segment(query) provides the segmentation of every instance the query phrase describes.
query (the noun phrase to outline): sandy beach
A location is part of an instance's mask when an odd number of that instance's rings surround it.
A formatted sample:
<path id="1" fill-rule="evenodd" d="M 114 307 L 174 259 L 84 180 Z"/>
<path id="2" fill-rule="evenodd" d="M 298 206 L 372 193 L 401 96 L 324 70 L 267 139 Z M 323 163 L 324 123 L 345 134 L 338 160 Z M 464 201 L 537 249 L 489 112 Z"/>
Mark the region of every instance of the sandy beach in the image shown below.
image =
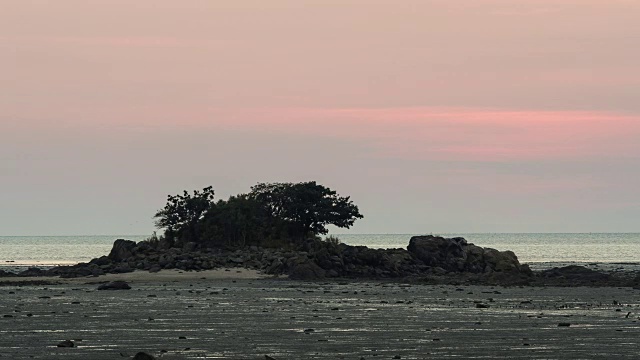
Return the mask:
<path id="1" fill-rule="evenodd" d="M 265 354 L 277 359 L 438 359 L 442 358 L 559 359 L 638 358 L 640 351 L 640 291 L 629 288 L 558 288 L 419 285 L 383 282 L 302 282 L 266 277 L 252 271 L 231 269 L 201 272 L 164 271 L 154 274 L 143 272 L 76 279 L 53 279 L 57 285 L 7 285 L 0 287 L 0 357 L 13 359 L 126 359 L 143 350 L 161 359 L 265 359 Z M 132 290 L 96 291 L 97 283 L 122 278 L 131 284 Z M 57 348 L 57 344 L 64 340 L 73 340 L 75 348 Z"/>

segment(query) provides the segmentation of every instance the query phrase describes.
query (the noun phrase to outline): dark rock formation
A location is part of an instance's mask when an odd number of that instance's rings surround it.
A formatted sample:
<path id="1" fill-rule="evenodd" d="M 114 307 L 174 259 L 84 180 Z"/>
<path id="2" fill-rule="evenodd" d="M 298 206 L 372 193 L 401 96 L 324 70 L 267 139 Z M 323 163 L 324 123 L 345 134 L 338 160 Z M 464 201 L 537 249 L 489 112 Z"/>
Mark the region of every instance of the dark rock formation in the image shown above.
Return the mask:
<path id="1" fill-rule="evenodd" d="M 75 347 L 75 344 L 70 340 L 65 340 L 57 344 L 57 347 L 61 347 L 70 348 Z"/>
<path id="2" fill-rule="evenodd" d="M 295 258 L 290 260 L 288 266 L 288 272 L 289 278 L 296 280 L 316 280 L 323 279 L 326 273 L 324 269 L 319 266 L 313 261 L 307 258 Z"/>
<path id="3" fill-rule="evenodd" d="M 138 352 L 133 358 L 132 360 L 155 360 L 156 358 L 149 354 L 144 352 Z"/>
<path id="4" fill-rule="evenodd" d="M 9 272 L 2 270 L 0 270 L 0 277 L 14 277 L 18 275 L 12 272 Z"/>
<path id="5" fill-rule="evenodd" d="M 31 267 L 33 268 L 28 268 L 28 269 L 20 273 L 20 276 L 36 277 L 39 276 L 45 276 L 47 275 L 46 271 L 39 268 Z"/>
<path id="6" fill-rule="evenodd" d="M 131 289 L 130 285 L 124 281 L 115 281 L 103 284 L 99 285 L 97 289 L 98 290 L 127 290 Z"/>
<path id="7" fill-rule="evenodd" d="M 489 273 L 496 272 L 501 272 L 532 273 L 527 265 L 521 265 L 518 260 L 516 255 L 510 251 L 500 251 L 489 248 L 483 248 L 472 244 L 468 244 L 464 238 L 453 238 L 449 239 L 437 236 L 427 235 L 429 236 L 415 236 L 411 238 L 408 247 L 408 251 L 414 256 L 429 266 L 439 267 L 451 272 Z"/>
<path id="8" fill-rule="evenodd" d="M 582 266 L 573 265 L 551 269 L 543 271 L 539 274 L 539 278 L 546 283 L 561 286 L 589 286 L 607 284 L 614 285 L 614 280 L 610 274 L 600 272 L 589 269 Z"/>
<path id="9" fill-rule="evenodd" d="M 32 268 L 16 275 L 26 276 L 94 277 L 107 273 L 123 273 L 141 270 L 156 272 L 165 269 L 177 269 L 191 271 L 239 267 L 258 270 L 270 275 L 288 275 L 291 279 L 314 280 L 329 278 L 385 279 L 400 278 L 423 283 L 453 283 L 503 285 L 611 286 L 640 286 L 640 275 L 632 274 L 626 277 L 594 271 L 578 266 L 573 266 L 533 273 L 526 264 L 520 264 L 516 255 L 512 252 L 480 247 L 469 243 L 463 238 L 446 238 L 428 235 L 411 237 L 407 249 L 375 249 L 362 246 L 355 246 L 312 239 L 298 245 L 295 249 L 265 248 L 254 246 L 234 250 L 204 248 L 192 243 L 179 248 L 171 247 L 167 248 L 165 244 L 124 240 L 116 240 L 109 255 L 96 258 L 87 263 L 57 267 L 46 270 Z M 102 289 L 120 289 L 119 285 L 101 285 Z"/>
<path id="10" fill-rule="evenodd" d="M 133 252 L 137 245 L 136 242 L 129 240 L 119 239 L 115 241 L 111 251 L 108 257 L 111 260 L 117 262 L 121 262 L 130 258 L 133 254 Z"/>

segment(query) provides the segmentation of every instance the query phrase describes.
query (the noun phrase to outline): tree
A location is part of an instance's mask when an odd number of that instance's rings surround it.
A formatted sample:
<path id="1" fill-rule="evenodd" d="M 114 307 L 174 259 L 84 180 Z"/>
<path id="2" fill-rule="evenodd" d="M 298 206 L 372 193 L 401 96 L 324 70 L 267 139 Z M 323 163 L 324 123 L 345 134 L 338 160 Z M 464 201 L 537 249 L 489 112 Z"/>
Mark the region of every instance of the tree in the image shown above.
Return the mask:
<path id="1" fill-rule="evenodd" d="M 251 244 L 258 245 L 263 240 L 265 223 L 264 211 L 255 201 L 251 199 L 245 194 L 235 196 L 231 196 L 228 200 L 219 200 L 216 204 L 205 216 L 203 222 L 203 237 L 207 244 L 218 246 L 242 247 Z"/>
<path id="2" fill-rule="evenodd" d="M 333 225 L 342 228 L 350 228 L 356 220 L 363 217 L 359 212 L 358 207 L 347 197 L 340 197 L 335 191 L 311 181 L 300 183 L 260 183 L 252 187 L 249 196 L 263 206 L 268 214 L 272 217 L 286 222 L 293 228 L 294 236 L 303 238 L 310 235 L 328 234 L 326 226 Z"/>
<path id="3" fill-rule="evenodd" d="M 215 205 L 214 200 L 214 189 L 210 186 L 205 188 L 201 191 L 195 190 L 190 194 L 185 190 L 183 194 L 173 195 L 169 195 L 165 207 L 157 212 L 154 217 L 156 220 L 155 224 L 159 229 L 166 228 L 165 236 L 174 240 L 176 239 L 184 242 L 193 241 L 198 241 L 198 234 L 197 232 L 199 223 L 210 209 Z"/>

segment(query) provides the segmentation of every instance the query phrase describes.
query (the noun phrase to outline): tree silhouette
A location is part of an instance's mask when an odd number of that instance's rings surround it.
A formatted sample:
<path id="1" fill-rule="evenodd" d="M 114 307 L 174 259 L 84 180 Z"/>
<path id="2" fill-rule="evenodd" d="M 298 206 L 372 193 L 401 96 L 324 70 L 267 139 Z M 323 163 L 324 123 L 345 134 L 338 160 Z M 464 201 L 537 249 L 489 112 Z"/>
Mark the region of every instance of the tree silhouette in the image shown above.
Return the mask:
<path id="1" fill-rule="evenodd" d="M 293 227 L 295 237 L 302 238 L 312 235 L 324 234 L 328 233 L 327 226 L 332 225 L 342 228 L 350 228 L 356 220 L 363 217 L 359 212 L 358 207 L 347 197 L 341 197 L 334 191 L 313 181 L 298 183 L 260 183 L 252 187 L 249 196 L 254 199 L 263 206 L 271 217 L 285 221 Z"/>
<path id="2" fill-rule="evenodd" d="M 157 219 L 155 223 L 156 227 L 166 229 L 165 236 L 171 240 L 178 240 L 183 242 L 194 241 L 198 241 L 198 234 L 197 232 L 199 223 L 214 204 L 214 189 L 210 186 L 205 188 L 201 191 L 195 190 L 190 194 L 185 190 L 183 194 L 173 195 L 169 195 L 165 207 L 157 212 L 154 217 Z"/>

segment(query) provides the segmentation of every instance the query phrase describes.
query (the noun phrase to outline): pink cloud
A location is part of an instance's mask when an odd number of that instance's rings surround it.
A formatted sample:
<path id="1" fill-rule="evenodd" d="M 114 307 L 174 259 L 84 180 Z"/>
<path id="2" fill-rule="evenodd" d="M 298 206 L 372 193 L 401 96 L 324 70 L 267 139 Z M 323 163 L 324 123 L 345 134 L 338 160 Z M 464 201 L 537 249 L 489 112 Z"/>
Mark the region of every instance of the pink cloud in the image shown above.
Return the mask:
<path id="1" fill-rule="evenodd" d="M 392 109 L 268 109 L 236 112 L 230 111 L 230 117 L 222 116 L 210 121 L 202 121 L 199 125 L 210 124 L 230 128 L 259 130 L 265 132 L 272 132 L 335 137 L 373 143 L 379 150 L 380 156 L 442 160 L 478 161 L 503 161 L 557 159 L 573 159 L 616 156 L 621 157 L 640 156 L 640 149 L 636 142 L 640 137 L 640 117 L 598 112 L 564 111 L 511 111 L 486 109 L 402 108 Z"/>
<path id="2" fill-rule="evenodd" d="M 517 111 L 482 108 L 403 108 L 377 109 L 343 108 L 268 108 L 248 109 L 214 108 L 191 110 L 158 105 L 154 107 L 70 109 L 68 113 L 60 112 L 58 116 L 61 120 L 50 124 L 66 129 L 80 127 L 99 129 L 106 133 L 111 129 L 117 131 L 175 131 L 190 130 L 219 132 L 228 131 L 241 131 L 260 132 L 266 137 L 275 134 L 280 135 L 335 138 L 350 142 L 366 144 L 374 157 L 435 160 L 440 161 L 471 161 L 475 162 L 559 160 L 618 159 L 640 157 L 640 116 L 580 111 Z M 14 126 L 34 126 L 15 124 Z"/>

